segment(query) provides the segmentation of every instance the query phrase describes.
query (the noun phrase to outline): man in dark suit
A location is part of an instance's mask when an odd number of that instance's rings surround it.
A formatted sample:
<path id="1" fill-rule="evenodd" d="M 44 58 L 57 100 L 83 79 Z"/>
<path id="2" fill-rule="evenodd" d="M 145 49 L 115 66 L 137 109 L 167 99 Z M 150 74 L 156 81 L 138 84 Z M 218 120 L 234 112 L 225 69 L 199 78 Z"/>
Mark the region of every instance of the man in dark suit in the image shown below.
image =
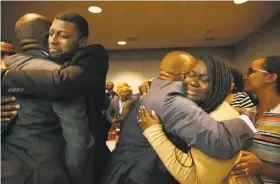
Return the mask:
<path id="1" fill-rule="evenodd" d="M 141 99 L 130 114 L 120 135 L 120 139 L 105 170 L 103 184 L 171 184 L 177 182 L 170 174 L 161 161 L 145 137 L 144 137 L 138 124 L 137 117 L 140 105 L 144 105 L 149 109 L 155 110 L 160 116 L 166 133 L 170 140 L 182 150 L 187 152 L 188 146 L 193 146 L 199 149 L 206 154 L 215 158 L 224 159 L 230 158 L 243 148 L 245 140 L 251 138 L 254 134 L 247 124 L 252 125 L 252 124 L 247 116 L 243 117 L 245 121 L 239 118 L 226 123 L 215 122 L 210 116 L 189 99 L 185 98 L 185 87 L 180 80 L 180 76 L 181 72 L 188 71 L 191 65 L 195 63 L 195 59 L 189 54 L 182 52 L 171 52 L 165 56 L 160 65 L 160 72 L 158 78 L 153 79 L 151 86 L 150 92 Z"/>
<path id="2" fill-rule="evenodd" d="M 2 183 L 10 183 L 16 179 L 18 183 L 70 183 L 68 172 L 69 171 L 71 175 L 72 182 L 76 183 L 79 179 L 86 161 L 85 155 L 88 148 L 92 147 L 94 140 L 89 128 L 88 119 L 84 97 L 78 97 L 62 102 L 54 102 L 47 100 L 43 100 L 32 98 L 18 98 L 17 103 L 20 103 L 24 108 L 18 111 L 18 115 L 13 119 L 8 128 L 2 134 L 2 160 L 3 160 L 14 166 L 19 165 L 25 166 L 32 171 L 24 175 L 18 172 L 11 174 L 10 177 L 2 178 Z M 48 54 L 46 38 L 51 24 L 45 17 L 37 14 L 26 14 L 17 21 L 16 26 L 16 31 L 17 37 L 20 41 L 23 52 L 9 57 L 4 60 L 9 69 L 38 69 L 51 71 L 62 67 L 54 62 L 48 60 Z M 7 164 L 2 167 L 4 172 L 8 169 Z M 65 161 L 68 171 L 65 170 Z M 34 27 L 38 27 L 39 29 L 33 30 Z M 21 178 L 22 175 L 28 179 Z"/>
<path id="3" fill-rule="evenodd" d="M 118 98 L 118 94 L 113 90 L 114 88 L 114 83 L 112 82 L 107 82 L 106 86 L 105 101 L 104 109 L 105 111 L 108 110 L 110 103 L 112 99 Z"/>
<path id="4" fill-rule="evenodd" d="M 120 100 L 119 98 L 115 98 L 110 101 L 110 104 L 108 110 L 106 112 L 106 117 L 108 121 L 112 124 L 115 123 L 116 120 L 120 114 L 120 107 L 122 108 L 125 102 Z"/>
<path id="5" fill-rule="evenodd" d="M 2 94 L 8 95 L 21 96 L 38 97 L 42 99 L 57 100 L 67 99 L 78 96 L 84 96 L 86 100 L 86 107 L 90 129 L 94 136 L 95 140 L 94 148 L 93 152 L 87 152 L 87 155 L 94 160 L 88 161 L 88 165 L 95 165 L 95 171 L 89 168 L 84 171 L 95 177 L 96 183 L 101 175 L 102 168 L 107 159 L 109 151 L 105 144 L 107 133 L 104 129 L 103 124 L 101 119 L 102 115 L 101 111 L 104 103 L 105 83 L 106 76 L 108 69 L 108 52 L 100 45 L 92 45 L 86 46 L 88 34 L 88 25 L 86 20 L 81 16 L 75 13 L 69 12 L 64 12 L 57 15 L 54 20 L 49 32 L 49 49 L 51 57 L 64 66 L 60 69 L 51 71 L 27 70 L 29 71 L 17 70 L 2 70 Z M 80 182 L 85 184 L 85 181 Z"/>

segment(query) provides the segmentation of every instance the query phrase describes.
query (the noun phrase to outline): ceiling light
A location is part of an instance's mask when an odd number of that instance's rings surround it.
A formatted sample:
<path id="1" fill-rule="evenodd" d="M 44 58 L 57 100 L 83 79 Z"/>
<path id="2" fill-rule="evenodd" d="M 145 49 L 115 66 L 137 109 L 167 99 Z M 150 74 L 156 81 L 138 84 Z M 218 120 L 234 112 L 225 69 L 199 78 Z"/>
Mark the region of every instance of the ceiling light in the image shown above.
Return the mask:
<path id="1" fill-rule="evenodd" d="M 120 45 L 126 45 L 126 42 L 124 41 L 118 41 L 117 43 Z"/>
<path id="2" fill-rule="evenodd" d="M 234 0 L 234 3 L 237 4 L 241 4 L 247 2 L 249 0 Z"/>
<path id="3" fill-rule="evenodd" d="M 89 12 L 94 13 L 101 13 L 102 11 L 103 10 L 99 7 L 95 6 L 92 6 L 88 8 Z"/>

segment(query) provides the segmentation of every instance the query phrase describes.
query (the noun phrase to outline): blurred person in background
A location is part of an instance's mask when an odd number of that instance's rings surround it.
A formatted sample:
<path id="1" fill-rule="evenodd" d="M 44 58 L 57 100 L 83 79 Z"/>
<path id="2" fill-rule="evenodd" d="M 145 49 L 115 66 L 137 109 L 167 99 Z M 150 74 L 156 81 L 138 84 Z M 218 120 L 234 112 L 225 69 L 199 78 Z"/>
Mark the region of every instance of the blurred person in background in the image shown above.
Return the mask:
<path id="1" fill-rule="evenodd" d="M 241 113 L 255 106 L 250 97 L 245 91 L 244 93 L 244 82 L 243 78 L 244 78 L 243 74 L 241 70 L 235 66 L 231 66 L 231 73 L 232 77 L 231 84 L 231 91 L 229 95 L 227 96 L 226 101 L 227 102 L 232 106 L 239 112 Z"/>
<path id="2" fill-rule="evenodd" d="M 112 99 L 117 98 L 118 98 L 118 96 L 117 92 L 116 92 L 112 89 L 114 89 L 114 83 L 112 82 L 107 82 L 106 86 L 105 99 L 104 109 L 105 111 L 109 108 L 110 102 Z"/>
<path id="3" fill-rule="evenodd" d="M 139 100 L 145 95 L 149 92 L 151 84 L 151 81 L 144 81 L 139 87 L 139 92 L 138 96 L 139 94 L 139 99 L 137 100 Z"/>
<path id="4" fill-rule="evenodd" d="M 131 99 L 132 91 L 131 87 L 126 84 L 120 84 L 122 85 L 118 85 L 117 92 L 118 90 L 119 98 L 111 99 L 110 105 L 107 111 L 106 112 L 106 116 L 108 121 L 112 124 L 116 123 L 120 117 L 122 113 L 124 105 L 126 102 L 126 101 Z"/>

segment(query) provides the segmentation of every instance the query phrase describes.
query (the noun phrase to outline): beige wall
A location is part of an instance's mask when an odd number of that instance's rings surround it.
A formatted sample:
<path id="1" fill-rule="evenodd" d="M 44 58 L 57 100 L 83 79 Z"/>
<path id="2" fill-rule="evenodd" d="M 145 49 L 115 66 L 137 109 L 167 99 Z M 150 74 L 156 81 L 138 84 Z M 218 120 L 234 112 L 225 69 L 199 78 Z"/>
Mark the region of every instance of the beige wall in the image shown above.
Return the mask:
<path id="1" fill-rule="evenodd" d="M 277 16 L 272 19 L 264 25 L 259 29 L 248 36 L 245 39 L 239 43 L 235 45 L 234 50 L 234 63 L 238 66 L 245 72 L 252 61 L 257 58 L 265 56 L 274 55 L 280 55 L 280 14 L 277 15 Z"/>
<path id="2" fill-rule="evenodd" d="M 151 50 L 129 51 L 109 51 L 110 59 L 110 66 L 106 81 L 112 81 L 116 85 L 121 82 L 127 82 L 132 86 L 134 94 L 138 92 L 138 87 L 141 82 L 157 76 L 159 69 L 159 65 L 161 58 L 163 58 L 166 53 L 173 50 L 181 50 L 188 51 L 196 57 L 209 54 L 217 55 L 221 57 L 225 60 L 241 68 L 245 72 L 253 59 L 264 56 L 273 55 L 280 55 L 280 14 L 279 14 L 264 25 L 259 29 L 246 37 L 240 42 L 233 47 L 213 48 L 196 48 L 174 49 L 159 49 Z"/>
<path id="3" fill-rule="evenodd" d="M 107 81 L 112 81 L 116 85 L 122 82 L 126 82 L 132 86 L 134 94 L 138 92 L 138 87 L 141 83 L 143 81 L 157 76 L 159 71 L 159 65 L 161 58 L 163 58 L 165 54 L 173 50 L 181 50 L 188 51 L 196 57 L 201 57 L 199 56 L 210 54 L 217 55 L 221 57 L 229 62 L 231 62 L 233 58 L 232 52 L 232 48 L 228 47 L 222 48 L 197 48 L 175 49 L 168 49 L 170 50 L 164 49 L 149 50 L 129 51 L 113 51 L 109 52 L 110 59 L 109 62 L 109 69 L 107 77 Z"/>

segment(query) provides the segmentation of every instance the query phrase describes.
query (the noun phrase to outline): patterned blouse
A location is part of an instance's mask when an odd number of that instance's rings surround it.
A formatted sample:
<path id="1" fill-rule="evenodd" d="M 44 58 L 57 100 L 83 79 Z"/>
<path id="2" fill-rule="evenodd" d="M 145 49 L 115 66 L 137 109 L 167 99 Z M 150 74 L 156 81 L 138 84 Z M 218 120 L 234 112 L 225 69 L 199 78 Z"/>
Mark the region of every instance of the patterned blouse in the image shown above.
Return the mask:
<path id="1" fill-rule="evenodd" d="M 234 98 L 230 104 L 231 105 L 234 107 L 245 108 L 250 108 L 256 105 L 254 105 L 254 104 L 248 95 L 244 92 L 239 92 L 235 94 L 234 97 Z"/>
<path id="2" fill-rule="evenodd" d="M 256 129 L 260 130 L 260 135 L 255 136 L 253 144 L 250 150 L 253 153 L 260 159 L 265 162 L 275 164 L 280 164 L 280 104 L 279 104 L 274 108 L 269 111 L 270 112 L 265 112 L 259 119 L 256 123 Z M 280 182 L 280 181 L 276 181 L 271 179 L 264 176 L 260 176 L 263 183 L 266 184 L 279 184 Z"/>

